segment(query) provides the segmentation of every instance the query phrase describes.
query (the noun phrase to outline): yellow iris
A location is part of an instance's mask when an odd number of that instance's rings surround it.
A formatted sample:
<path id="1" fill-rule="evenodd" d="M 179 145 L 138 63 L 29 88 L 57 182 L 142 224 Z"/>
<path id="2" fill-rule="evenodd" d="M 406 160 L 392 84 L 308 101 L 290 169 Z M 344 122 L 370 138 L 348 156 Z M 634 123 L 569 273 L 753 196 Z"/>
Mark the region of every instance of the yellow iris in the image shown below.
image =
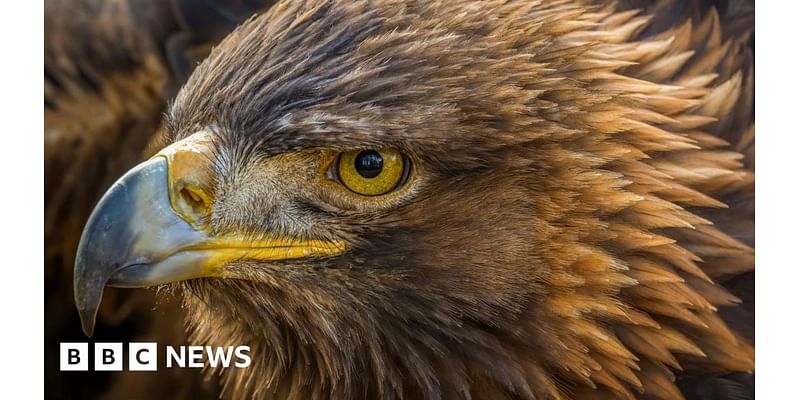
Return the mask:
<path id="1" fill-rule="evenodd" d="M 359 150 L 349 151 L 342 154 L 338 164 L 338 174 L 341 181 L 347 188 L 356 193 L 368 196 L 373 196 L 385 194 L 395 189 L 404 175 L 405 163 L 401 153 L 392 149 L 380 149 L 378 150 Z"/>

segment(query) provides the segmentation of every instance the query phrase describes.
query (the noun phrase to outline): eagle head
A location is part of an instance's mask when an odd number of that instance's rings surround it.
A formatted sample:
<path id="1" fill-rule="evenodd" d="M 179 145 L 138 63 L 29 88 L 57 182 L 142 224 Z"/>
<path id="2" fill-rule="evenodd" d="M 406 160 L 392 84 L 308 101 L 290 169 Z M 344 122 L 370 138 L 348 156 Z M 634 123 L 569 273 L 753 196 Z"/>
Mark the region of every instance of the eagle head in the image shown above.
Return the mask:
<path id="1" fill-rule="evenodd" d="M 697 209 L 723 207 L 713 195 L 752 185 L 752 176 L 709 128 L 737 105 L 743 73 L 708 78 L 724 58 L 693 69 L 689 50 L 660 37 L 640 37 L 650 18 L 561 2 L 284 2 L 239 27 L 199 65 L 167 111 L 164 149 L 123 176 L 100 201 L 84 231 L 76 262 L 75 293 L 86 331 L 90 333 L 104 286 L 165 288 L 181 292 L 193 341 L 211 345 L 251 345 L 252 367 L 225 371 L 225 387 L 234 394 L 294 398 L 507 398 L 584 398 L 585 393 L 621 397 L 654 392 L 676 397 L 674 370 L 698 368 L 727 372 L 753 370 L 752 348 L 717 315 L 717 307 L 738 301 L 714 281 L 726 267 L 746 270 L 753 250 L 727 235 Z M 724 245 L 741 266 L 700 266 L 699 252 Z"/>

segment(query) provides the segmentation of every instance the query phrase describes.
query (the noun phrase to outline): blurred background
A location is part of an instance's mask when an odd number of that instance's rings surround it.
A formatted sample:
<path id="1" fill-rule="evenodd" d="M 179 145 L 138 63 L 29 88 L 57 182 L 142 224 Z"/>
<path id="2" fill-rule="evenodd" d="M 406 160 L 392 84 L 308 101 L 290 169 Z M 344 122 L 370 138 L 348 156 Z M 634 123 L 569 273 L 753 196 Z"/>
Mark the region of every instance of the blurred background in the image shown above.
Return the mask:
<path id="1" fill-rule="evenodd" d="M 72 273 L 75 252 L 82 228 L 91 210 L 105 190 L 126 170 L 158 150 L 162 115 L 168 103 L 199 61 L 205 57 L 213 46 L 243 20 L 269 7 L 273 1 L 263 0 L 46 0 L 44 21 L 45 157 L 45 391 L 47 399 L 215 399 L 220 396 L 216 381 L 204 381 L 200 369 L 162 369 L 158 372 L 59 372 L 58 348 L 60 342 L 104 342 L 156 341 L 160 345 L 188 345 L 179 298 L 162 298 L 157 302 L 153 291 L 107 288 L 99 313 L 94 337 L 88 340 L 83 334 L 73 300 Z"/>

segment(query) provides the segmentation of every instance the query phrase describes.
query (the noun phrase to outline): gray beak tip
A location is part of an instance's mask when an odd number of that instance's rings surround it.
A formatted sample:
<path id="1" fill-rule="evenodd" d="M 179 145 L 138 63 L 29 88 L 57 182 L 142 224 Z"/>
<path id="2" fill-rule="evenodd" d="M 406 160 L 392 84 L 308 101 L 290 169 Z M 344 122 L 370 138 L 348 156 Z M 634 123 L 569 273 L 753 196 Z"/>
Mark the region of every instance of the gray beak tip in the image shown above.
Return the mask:
<path id="1" fill-rule="evenodd" d="M 80 309 L 79 314 L 83 331 L 86 336 L 90 338 L 92 337 L 95 325 L 95 321 L 97 310 L 96 308 L 94 309 Z"/>

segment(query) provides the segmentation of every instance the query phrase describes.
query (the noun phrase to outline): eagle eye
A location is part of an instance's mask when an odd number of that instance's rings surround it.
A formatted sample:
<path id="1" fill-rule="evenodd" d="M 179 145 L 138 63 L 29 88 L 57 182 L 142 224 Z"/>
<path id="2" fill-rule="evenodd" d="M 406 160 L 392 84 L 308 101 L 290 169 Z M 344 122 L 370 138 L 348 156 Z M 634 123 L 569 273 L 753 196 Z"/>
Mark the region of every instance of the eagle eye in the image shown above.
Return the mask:
<path id="1" fill-rule="evenodd" d="M 337 159 L 335 171 L 339 181 L 350 190 L 358 194 L 368 196 L 376 196 L 386 194 L 400 187 L 407 176 L 408 168 L 408 160 L 399 151 L 392 149 L 367 149 L 344 152 Z"/>

